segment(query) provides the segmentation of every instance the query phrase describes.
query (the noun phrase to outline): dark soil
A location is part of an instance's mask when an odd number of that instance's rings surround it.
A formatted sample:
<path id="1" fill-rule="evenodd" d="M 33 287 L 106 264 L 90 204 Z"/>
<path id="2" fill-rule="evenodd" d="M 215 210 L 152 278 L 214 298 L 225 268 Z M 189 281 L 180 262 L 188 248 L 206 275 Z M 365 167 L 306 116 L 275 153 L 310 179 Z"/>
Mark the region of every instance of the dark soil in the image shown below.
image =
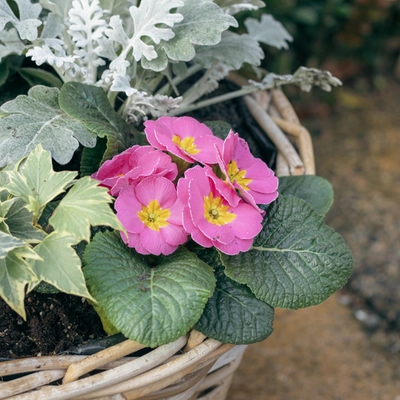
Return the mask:
<path id="1" fill-rule="evenodd" d="M 25 304 L 27 315 L 26 322 L 3 302 L 0 298 L 0 358 L 13 358 L 31 356 L 57 354 L 90 339 L 105 336 L 100 320 L 91 305 L 81 298 L 60 293 L 49 295 L 32 292 L 25 298 Z"/>

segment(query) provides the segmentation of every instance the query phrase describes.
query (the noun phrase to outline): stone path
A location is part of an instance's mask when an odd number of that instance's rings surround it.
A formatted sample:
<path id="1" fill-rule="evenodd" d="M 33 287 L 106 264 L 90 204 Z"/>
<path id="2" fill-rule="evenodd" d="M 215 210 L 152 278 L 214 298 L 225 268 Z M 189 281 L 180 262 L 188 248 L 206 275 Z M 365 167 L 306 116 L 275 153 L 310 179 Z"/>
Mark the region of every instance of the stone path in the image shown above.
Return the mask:
<path id="1" fill-rule="evenodd" d="M 335 203 L 327 218 L 328 224 L 341 233 L 353 251 L 355 262 L 355 270 L 347 289 L 334 296 L 319 306 L 297 311 L 277 310 L 273 335 L 265 341 L 249 346 L 239 370 L 236 374 L 228 399 L 237 400 L 400 400 L 400 179 L 400 85 L 390 82 L 384 92 L 365 97 L 358 103 L 363 106 L 354 110 L 345 109 L 322 120 L 302 121 L 315 134 L 313 139 L 316 155 L 317 173 L 331 181 L 335 191 Z"/>

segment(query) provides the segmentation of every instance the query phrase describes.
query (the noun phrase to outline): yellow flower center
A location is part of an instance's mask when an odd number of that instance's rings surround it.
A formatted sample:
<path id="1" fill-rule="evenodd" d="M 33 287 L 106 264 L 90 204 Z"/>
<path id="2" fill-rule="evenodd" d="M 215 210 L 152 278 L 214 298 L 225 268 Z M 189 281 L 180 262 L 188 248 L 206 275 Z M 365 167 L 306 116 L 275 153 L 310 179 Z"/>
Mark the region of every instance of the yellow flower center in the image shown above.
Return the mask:
<path id="1" fill-rule="evenodd" d="M 236 181 L 243 189 L 247 191 L 251 189 L 247 186 L 252 182 L 252 179 L 246 178 L 245 179 L 246 171 L 247 170 L 239 170 L 239 169 L 236 162 L 232 160 L 228 165 L 227 171 L 229 176 L 229 178 L 232 183 Z"/>
<path id="2" fill-rule="evenodd" d="M 182 141 L 181 139 L 178 135 L 174 135 L 172 139 L 173 143 L 175 144 L 180 148 L 187 153 L 192 155 L 197 154 L 201 151 L 197 149 L 197 148 L 194 142 L 196 140 L 192 137 L 185 137 Z"/>
<path id="3" fill-rule="evenodd" d="M 161 228 L 165 227 L 169 224 L 167 220 L 171 214 L 169 209 L 161 209 L 160 205 L 157 200 L 152 200 L 147 207 L 142 205 L 142 210 L 138 212 L 138 216 L 141 221 L 149 228 L 155 231 L 159 231 Z"/>
<path id="4" fill-rule="evenodd" d="M 211 192 L 208 196 L 204 196 L 204 215 L 207 221 L 215 225 L 221 226 L 229 223 L 236 219 L 236 215 L 228 211 L 229 208 L 230 207 L 222 204 L 223 201 L 221 197 L 214 198 L 213 194 Z"/>

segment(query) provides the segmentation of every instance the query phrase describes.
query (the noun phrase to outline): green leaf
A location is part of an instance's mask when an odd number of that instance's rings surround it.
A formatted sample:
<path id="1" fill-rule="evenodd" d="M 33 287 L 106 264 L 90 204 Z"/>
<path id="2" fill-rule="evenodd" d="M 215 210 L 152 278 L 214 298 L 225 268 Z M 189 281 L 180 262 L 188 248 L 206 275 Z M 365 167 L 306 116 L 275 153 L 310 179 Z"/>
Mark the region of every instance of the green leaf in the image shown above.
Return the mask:
<path id="1" fill-rule="evenodd" d="M 231 125 L 225 121 L 219 120 L 215 120 L 217 121 L 204 121 L 203 123 L 210 128 L 214 135 L 224 140 L 228 135 L 230 130 L 233 129 Z"/>
<path id="2" fill-rule="evenodd" d="M 59 89 L 39 85 L 29 89 L 28 96 L 21 95 L 1 106 L 3 112 L 10 114 L 0 119 L 0 167 L 18 160 L 26 155 L 39 144 L 49 151 L 54 159 L 61 164 L 69 163 L 80 142 L 84 147 L 94 147 L 96 140 L 96 135 L 79 122 L 72 118 L 61 109 L 58 104 Z"/>
<path id="3" fill-rule="evenodd" d="M 215 273 L 217 280 L 216 288 L 212 297 L 208 302 L 203 312 L 202 316 L 195 326 L 195 328 L 207 336 L 225 343 L 242 344 L 248 344 L 261 341 L 268 337 L 273 331 L 273 326 L 274 311 L 271 306 L 262 301 L 258 300 L 247 286 L 237 283 L 226 276 L 223 271 L 223 267 L 220 261 L 218 252 L 214 249 L 207 249 L 202 251 L 198 256 L 216 269 Z"/>
<path id="4" fill-rule="evenodd" d="M 200 317 L 208 298 L 212 295 L 215 285 L 215 280 L 212 268 L 203 262 L 194 254 L 183 248 L 169 256 L 158 258 L 159 264 L 155 266 L 150 264 L 150 258 L 141 256 L 124 244 L 117 233 L 113 232 L 98 233 L 87 247 L 84 256 L 85 267 L 84 271 L 90 291 L 96 299 L 110 322 L 127 337 L 138 342 L 150 347 L 158 346 L 175 340 L 190 330 Z"/>
<path id="5" fill-rule="evenodd" d="M 109 205 L 112 201 L 112 197 L 108 194 L 108 189 L 104 187 L 100 187 L 98 181 L 89 177 L 85 177 L 78 180 L 75 184 L 61 201 L 49 221 L 55 230 L 67 232 L 76 237 L 75 244 L 83 240 L 90 241 L 90 226 L 103 225 L 119 230 L 124 230 L 122 225 L 114 214 Z"/>
<path id="6" fill-rule="evenodd" d="M 24 241 L 9 234 L 0 231 L 0 258 L 5 258 L 9 252 L 17 248 L 24 247 L 27 245 Z"/>
<path id="7" fill-rule="evenodd" d="M 103 160 L 103 157 L 105 153 L 107 148 L 107 144 L 108 140 L 105 138 L 98 138 L 95 148 L 83 148 L 80 166 L 80 176 L 90 176 L 98 170 Z"/>
<path id="8" fill-rule="evenodd" d="M 30 262 L 33 270 L 40 281 L 30 284 L 29 291 L 42 281 L 46 282 L 63 292 L 74 295 L 83 297 L 94 300 L 88 291 L 86 287 L 84 276 L 82 272 L 80 259 L 72 247 L 76 242 L 76 238 L 66 232 L 53 232 L 35 247 L 35 251 L 43 260 L 33 260 Z"/>
<path id="9" fill-rule="evenodd" d="M 49 152 L 43 150 L 42 146 L 38 145 L 29 155 L 18 171 L 4 171 L 9 180 L 7 187 L 8 191 L 15 196 L 20 197 L 28 204 L 27 209 L 33 212 L 35 218 L 38 218 L 44 206 L 58 195 L 63 192 L 67 186 L 71 183 L 76 175 L 76 172 L 67 171 L 57 172 L 53 172 L 51 158 Z"/>
<path id="10" fill-rule="evenodd" d="M 25 288 L 28 283 L 37 281 L 37 278 L 30 266 L 24 258 L 36 258 L 38 257 L 25 243 L 25 247 L 20 247 L 10 250 L 6 256 L 0 258 L 0 297 L 16 312 L 25 320 L 26 316 L 24 306 Z M 5 236 L 1 231 L 0 234 L 0 246 L 3 248 Z"/>
<path id="11" fill-rule="evenodd" d="M 264 54 L 257 41 L 250 36 L 246 34 L 239 35 L 232 32 L 228 31 L 223 33 L 221 42 L 213 46 L 199 46 L 196 50 L 195 62 L 207 68 L 211 67 L 213 63 L 217 60 L 234 70 L 238 70 L 242 67 L 243 63 L 248 63 L 256 66 L 260 65 L 260 61 L 264 58 Z"/>
<path id="12" fill-rule="evenodd" d="M 283 48 L 285 49 L 289 48 L 287 42 L 293 40 L 292 36 L 288 33 L 281 23 L 275 20 L 271 15 L 267 14 L 262 14 L 260 22 L 254 18 L 247 18 L 244 23 L 250 36 L 251 36 L 258 41 L 275 47 L 279 49 Z"/>
<path id="13" fill-rule="evenodd" d="M 208 0 L 186 0 L 184 6 L 178 8 L 177 12 L 184 16 L 183 20 L 176 23 L 173 27 L 174 37 L 166 42 L 161 42 L 161 45 L 170 59 L 177 61 L 191 61 L 196 55 L 195 45 L 202 45 L 204 46 L 215 45 L 221 41 L 221 34 L 231 26 L 236 27 L 238 26 L 236 19 L 229 15 L 224 13 L 219 6 L 212 1 Z"/>
<path id="14" fill-rule="evenodd" d="M 0 219 L 6 226 L 8 232 L 12 235 L 29 243 L 37 243 L 47 235 L 43 231 L 33 226 L 33 218 L 32 213 L 25 208 L 26 204 L 21 198 L 13 198 L 4 202 L 0 203 Z M 0 230 L 3 230 L 0 222 Z"/>
<path id="15" fill-rule="evenodd" d="M 100 137 L 107 137 L 107 150 L 103 160 L 108 159 L 129 147 L 136 132 L 134 128 L 127 124 L 114 110 L 111 106 L 103 89 L 99 87 L 84 84 L 76 82 L 68 82 L 62 87 L 59 98 L 59 102 L 62 109 L 68 114 L 83 124 L 86 128 Z"/>
<path id="16" fill-rule="evenodd" d="M 321 177 L 312 175 L 303 175 L 301 176 L 287 176 L 279 178 L 279 192 L 286 196 L 292 195 L 302 199 L 309 203 L 319 214 L 324 215 L 328 212 L 333 202 L 333 189 L 331 184 L 325 179 Z"/>
<path id="17" fill-rule="evenodd" d="M 32 86 L 39 84 L 45 84 L 51 87 L 55 87 L 59 89 L 62 87 L 62 81 L 58 77 L 51 73 L 42 69 L 34 68 L 19 68 L 18 73 Z"/>
<path id="18" fill-rule="evenodd" d="M 225 272 L 231 279 L 248 286 L 257 298 L 273 306 L 294 309 L 315 305 L 322 302 L 339 289 L 346 283 L 352 271 L 353 261 L 351 253 L 341 236 L 325 224 L 322 216 L 316 213 L 309 204 L 302 200 L 291 196 L 287 197 L 281 196 L 271 205 L 264 223 L 262 232 L 256 237 L 251 250 L 233 257 L 224 256 L 222 261 L 226 268 Z"/>

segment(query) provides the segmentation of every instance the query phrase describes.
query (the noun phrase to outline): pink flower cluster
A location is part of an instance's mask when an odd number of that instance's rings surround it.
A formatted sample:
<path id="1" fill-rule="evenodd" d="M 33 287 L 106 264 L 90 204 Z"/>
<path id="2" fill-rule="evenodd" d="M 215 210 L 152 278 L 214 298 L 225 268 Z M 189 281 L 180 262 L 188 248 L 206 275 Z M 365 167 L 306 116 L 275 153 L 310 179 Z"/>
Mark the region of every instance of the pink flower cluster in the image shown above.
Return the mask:
<path id="1" fill-rule="evenodd" d="M 110 194 L 116 197 L 115 206 L 118 217 L 127 231 L 127 235 L 121 232 L 121 236 L 126 244 L 142 254 L 169 255 L 181 245 L 187 242 L 189 236 L 200 245 L 207 248 L 214 246 L 226 254 L 233 255 L 249 250 L 255 237 L 262 229 L 263 212 L 256 204 L 268 204 L 277 198 L 278 180 L 271 169 L 260 159 L 253 157 L 246 142 L 236 133 L 231 131 L 225 140 L 216 137 L 207 126 L 190 117 L 170 117 L 164 116 L 155 121 L 145 121 L 145 132 L 150 146 L 134 146 L 104 163 L 92 177 L 109 189 Z M 177 163 L 181 165 L 183 159 L 186 170 L 179 177 Z"/>

